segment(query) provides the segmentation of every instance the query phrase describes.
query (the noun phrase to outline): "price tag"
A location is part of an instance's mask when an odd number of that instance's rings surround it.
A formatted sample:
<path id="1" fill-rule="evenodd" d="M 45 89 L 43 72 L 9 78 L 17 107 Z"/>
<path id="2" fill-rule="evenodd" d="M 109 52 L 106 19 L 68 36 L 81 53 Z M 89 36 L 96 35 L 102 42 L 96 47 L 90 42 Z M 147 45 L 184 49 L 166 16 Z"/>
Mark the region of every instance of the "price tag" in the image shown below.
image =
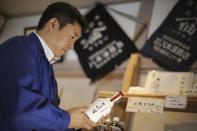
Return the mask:
<path id="1" fill-rule="evenodd" d="M 126 110 L 128 112 L 138 112 L 153 113 L 160 113 L 160 115 L 163 111 L 164 105 L 164 100 L 162 99 L 145 98 L 138 97 L 132 97 L 128 98 L 128 100 Z"/>
<path id="2" fill-rule="evenodd" d="M 187 104 L 187 96 L 166 96 L 165 103 L 165 107 L 168 108 L 172 108 L 185 109 Z"/>

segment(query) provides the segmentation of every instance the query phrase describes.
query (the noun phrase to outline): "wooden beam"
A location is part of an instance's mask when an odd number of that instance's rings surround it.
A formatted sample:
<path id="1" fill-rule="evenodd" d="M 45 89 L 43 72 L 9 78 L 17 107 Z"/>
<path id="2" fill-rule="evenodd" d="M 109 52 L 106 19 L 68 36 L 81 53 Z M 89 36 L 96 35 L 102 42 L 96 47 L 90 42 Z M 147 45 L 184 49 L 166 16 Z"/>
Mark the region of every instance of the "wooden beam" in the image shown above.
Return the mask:
<path id="1" fill-rule="evenodd" d="M 54 2 L 58 2 L 60 0 L 46 0 L 42 1 L 38 0 L 34 0 L 34 2 L 30 2 L 26 0 L 19 0 L 15 1 L 11 0 L 1 0 L 0 9 L 2 9 L 3 12 L 7 14 L 9 18 L 15 18 L 29 16 L 38 15 L 42 14 L 43 10 L 50 4 Z M 136 2 L 140 0 L 65 0 L 65 2 L 68 2 L 75 6 L 76 8 L 80 9 L 89 8 L 93 7 L 96 2 L 100 2 L 106 5 L 117 4 L 132 2 Z"/>
<path id="2" fill-rule="evenodd" d="M 164 108 L 164 111 L 182 112 L 195 113 L 197 113 L 197 96 L 193 96 L 189 95 L 191 96 L 187 96 L 187 107 L 184 109 L 168 108 Z M 126 104 L 128 98 L 131 97 L 138 97 L 151 98 L 164 99 L 165 101 L 166 96 L 167 96 L 169 95 L 157 94 L 140 94 L 128 93 L 124 93 L 123 98 L 120 100 L 122 101 Z M 99 97 L 103 98 L 107 98 L 115 94 L 117 92 L 112 92 L 100 91 L 98 95 Z M 129 119 L 128 117 L 127 120 Z M 126 109 L 125 107 L 124 109 Z"/>
<path id="3" fill-rule="evenodd" d="M 146 25 L 138 24 L 137 23 L 136 30 L 136 34 L 134 38 L 135 41 L 134 41 L 137 48 L 140 49 L 143 45 L 147 39 L 148 33 L 148 27 L 147 29 L 146 26 L 149 27 L 152 14 L 152 9 L 154 4 L 154 0 L 141 0 L 139 13 L 138 16 L 146 21 Z M 129 64 L 126 71 L 123 83 L 122 90 L 122 91 L 127 93 L 130 86 L 133 85 L 133 86 L 137 85 L 138 78 L 139 72 L 140 61 L 139 54 L 138 55 L 131 57 L 129 61 Z M 124 126 L 125 130 L 129 130 L 130 121 L 131 117 L 131 112 L 125 112 L 125 116 L 124 121 L 125 125 Z M 124 112 L 126 109 L 124 106 L 123 108 Z M 131 63 L 133 62 L 131 61 L 136 61 L 136 63 Z M 133 65 L 132 69 L 130 66 L 133 64 Z M 129 72 L 131 73 L 129 77 Z M 127 102 L 124 103 L 127 104 Z M 143 29 L 145 29 L 146 27 L 146 30 Z"/>
<path id="4" fill-rule="evenodd" d="M 132 54 L 130 57 L 129 61 L 124 77 L 123 81 L 122 90 L 123 93 L 127 93 L 130 86 L 133 85 L 133 86 L 137 84 L 138 79 L 139 63 L 140 59 L 139 61 L 139 54 Z"/>

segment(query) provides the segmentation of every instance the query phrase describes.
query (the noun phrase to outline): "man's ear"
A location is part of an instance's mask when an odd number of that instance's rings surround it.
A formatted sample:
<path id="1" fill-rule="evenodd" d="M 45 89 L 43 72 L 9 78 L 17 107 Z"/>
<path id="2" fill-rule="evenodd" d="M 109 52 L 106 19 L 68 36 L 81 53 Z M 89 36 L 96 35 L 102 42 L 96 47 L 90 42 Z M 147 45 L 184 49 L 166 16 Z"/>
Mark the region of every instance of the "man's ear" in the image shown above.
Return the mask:
<path id="1" fill-rule="evenodd" d="M 52 32 L 55 30 L 58 30 L 59 28 L 59 23 L 57 19 L 55 18 L 51 18 L 48 22 L 47 24 L 48 26 L 49 31 Z"/>

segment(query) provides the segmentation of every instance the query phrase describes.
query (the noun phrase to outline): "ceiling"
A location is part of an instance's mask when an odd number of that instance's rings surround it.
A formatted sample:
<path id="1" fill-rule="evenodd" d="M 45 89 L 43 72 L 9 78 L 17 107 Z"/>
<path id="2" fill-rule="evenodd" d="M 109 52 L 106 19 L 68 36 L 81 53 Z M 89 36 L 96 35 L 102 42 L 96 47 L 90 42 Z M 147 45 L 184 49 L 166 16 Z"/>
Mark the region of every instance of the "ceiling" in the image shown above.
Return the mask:
<path id="1" fill-rule="evenodd" d="M 9 18 L 21 17 L 34 15 L 41 14 L 46 7 L 48 5 L 54 2 L 61 1 L 69 2 L 70 3 L 76 7 L 79 8 L 84 8 L 89 7 L 96 2 L 99 2 L 97 1 L 107 4 L 124 3 L 126 2 L 137 1 L 139 0 L 0 0 L 0 13 L 6 17 Z"/>

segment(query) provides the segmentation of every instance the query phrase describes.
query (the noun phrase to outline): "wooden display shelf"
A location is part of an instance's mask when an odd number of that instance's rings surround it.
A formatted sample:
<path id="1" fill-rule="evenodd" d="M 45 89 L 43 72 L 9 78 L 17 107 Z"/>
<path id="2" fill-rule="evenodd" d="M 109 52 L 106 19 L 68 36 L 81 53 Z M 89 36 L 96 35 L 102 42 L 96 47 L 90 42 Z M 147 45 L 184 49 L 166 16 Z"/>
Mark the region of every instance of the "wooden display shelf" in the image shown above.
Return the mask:
<path id="1" fill-rule="evenodd" d="M 138 70 L 140 64 L 139 63 L 139 55 L 137 54 L 132 54 L 130 57 L 130 59 L 125 73 L 124 76 L 122 89 L 121 89 L 123 93 L 124 94 L 126 94 L 127 93 L 130 86 L 136 86 L 137 84 L 138 79 L 139 69 Z M 112 117 L 113 116 L 117 116 L 121 119 L 120 120 L 124 122 L 124 129 L 127 131 L 128 131 L 129 127 L 130 120 L 131 114 L 131 112 L 127 112 L 125 111 L 128 98 L 128 97 L 124 96 L 126 95 L 123 95 L 123 98 L 119 103 L 115 104 L 111 112 Z M 98 97 L 111 97 L 115 92 L 98 92 Z"/>
<path id="2" fill-rule="evenodd" d="M 197 113 L 197 96 L 187 96 L 187 107 L 184 109 L 178 109 L 168 108 L 164 108 L 164 111 L 171 111 L 178 112 L 182 112 Z M 138 97 L 151 98 L 155 98 L 166 99 L 164 98 L 168 95 L 152 94 L 138 94 L 126 93 L 122 93 L 124 94 L 122 98 L 122 101 L 128 101 L 126 100 L 130 97 Z M 111 96 L 117 92 L 110 92 L 100 91 L 98 94 L 98 96 L 102 98 L 106 98 Z"/>
<path id="3" fill-rule="evenodd" d="M 132 54 L 130 57 L 130 59 L 125 73 L 124 76 L 122 87 L 121 89 L 124 95 L 120 102 L 117 104 L 115 104 L 112 110 L 112 115 L 115 116 L 119 116 L 121 121 L 125 122 L 124 123 L 124 128 L 126 131 L 129 129 L 129 125 L 131 116 L 131 114 L 132 113 L 124 111 L 126 110 L 127 101 L 129 97 L 140 97 L 151 98 L 155 98 L 166 99 L 164 98 L 168 95 L 158 94 L 136 94 L 128 93 L 130 86 L 136 86 L 137 84 L 140 71 L 140 55 L 138 54 Z M 187 96 L 187 104 L 186 109 L 180 109 L 168 108 L 164 108 L 164 112 L 165 111 L 184 112 L 197 113 L 197 96 Z M 118 92 L 111 92 L 101 91 L 99 92 L 98 93 L 98 97 L 103 98 L 109 97 Z"/>

